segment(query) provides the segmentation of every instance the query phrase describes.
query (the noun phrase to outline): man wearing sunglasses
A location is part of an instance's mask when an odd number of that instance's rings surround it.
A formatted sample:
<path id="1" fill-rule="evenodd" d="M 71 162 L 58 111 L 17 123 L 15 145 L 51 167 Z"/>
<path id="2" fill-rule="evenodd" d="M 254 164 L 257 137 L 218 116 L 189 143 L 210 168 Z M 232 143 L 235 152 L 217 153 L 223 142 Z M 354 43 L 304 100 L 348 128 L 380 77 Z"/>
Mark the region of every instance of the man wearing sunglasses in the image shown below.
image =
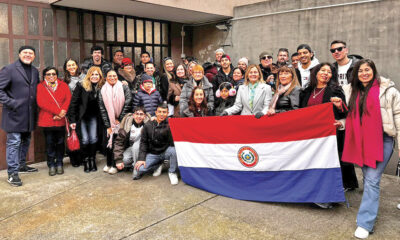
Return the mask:
<path id="1" fill-rule="evenodd" d="M 26 166 L 26 158 L 30 144 L 31 134 L 36 124 L 36 88 L 39 81 L 39 74 L 37 68 L 32 65 L 35 58 L 35 49 L 30 46 L 22 46 L 19 50 L 19 59 L 13 63 L 6 66 L 0 71 L 0 102 L 3 106 L 1 128 L 7 133 L 6 148 L 6 159 L 8 167 L 8 182 L 13 186 L 21 186 L 22 182 L 17 173 L 38 172 L 36 168 Z"/>
<path id="2" fill-rule="evenodd" d="M 340 85 L 341 86 L 345 85 L 351 82 L 351 77 L 353 69 L 354 64 L 360 60 L 355 57 L 349 57 L 348 54 L 348 49 L 346 45 L 346 42 L 339 40 L 335 40 L 331 43 L 330 47 L 330 51 L 332 55 L 335 60 L 334 64 L 338 71 L 338 81 Z"/>
<path id="3" fill-rule="evenodd" d="M 259 56 L 260 63 L 259 65 L 262 71 L 263 75 L 264 82 L 265 81 L 266 81 L 270 75 L 272 75 L 271 71 L 271 67 L 273 60 L 272 54 L 271 54 L 268 52 L 262 52 Z"/>

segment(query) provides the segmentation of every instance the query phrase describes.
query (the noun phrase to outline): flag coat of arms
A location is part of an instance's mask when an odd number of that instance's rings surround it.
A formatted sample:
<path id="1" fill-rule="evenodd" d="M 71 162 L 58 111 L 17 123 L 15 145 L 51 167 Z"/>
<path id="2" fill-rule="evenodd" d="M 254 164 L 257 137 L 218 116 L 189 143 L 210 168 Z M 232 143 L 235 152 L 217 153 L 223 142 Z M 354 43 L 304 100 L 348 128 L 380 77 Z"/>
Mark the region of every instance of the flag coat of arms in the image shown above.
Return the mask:
<path id="1" fill-rule="evenodd" d="M 217 194 L 233 198 L 245 200 L 273 202 L 345 202 L 336 138 L 336 130 L 334 124 L 333 105 L 328 103 L 278 114 L 271 117 L 265 116 L 257 120 L 254 116 L 236 116 L 169 119 L 178 159 L 178 164 L 182 179 L 187 184 Z"/>

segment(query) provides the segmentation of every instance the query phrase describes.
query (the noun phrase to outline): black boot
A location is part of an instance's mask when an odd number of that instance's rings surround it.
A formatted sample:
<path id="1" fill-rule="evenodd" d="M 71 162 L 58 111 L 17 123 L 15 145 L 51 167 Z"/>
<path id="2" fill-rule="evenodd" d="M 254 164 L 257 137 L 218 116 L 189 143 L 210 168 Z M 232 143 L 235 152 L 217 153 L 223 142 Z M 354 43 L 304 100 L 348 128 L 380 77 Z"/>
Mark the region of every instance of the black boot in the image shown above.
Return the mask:
<path id="1" fill-rule="evenodd" d="M 90 171 L 89 162 L 89 158 L 84 158 L 83 162 L 84 168 L 84 172 L 89 173 Z"/>
<path id="2" fill-rule="evenodd" d="M 92 166 L 91 171 L 97 171 L 96 158 L 96 144 L 90 144 L 89 147 L 89 154 L 90 158 L 89 159 L 91 166 Z"/>
<path id="3" fill-rule="evenodd" d="M 88 171 L 87 172 L 93 171 L 92 170 L 92 157 L 88 157 L 87 159 L 88 165 Z"/>

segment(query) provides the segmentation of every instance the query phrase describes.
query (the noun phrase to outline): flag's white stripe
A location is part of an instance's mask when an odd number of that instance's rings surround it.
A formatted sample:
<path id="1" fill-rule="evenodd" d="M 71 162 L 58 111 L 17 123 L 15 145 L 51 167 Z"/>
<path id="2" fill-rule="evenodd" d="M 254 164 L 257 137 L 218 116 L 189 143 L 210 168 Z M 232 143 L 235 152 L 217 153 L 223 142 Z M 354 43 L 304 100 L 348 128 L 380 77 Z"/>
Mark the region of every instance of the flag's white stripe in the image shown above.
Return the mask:
<path id="1" fill-rule="evenodd" d="M 178 159 L 178 165 L 186 167 L 211 168 L 215 169 L 245 171 L 283 171 L 313 169 L 336 168 L 340 167 L 337 150 L 336 136 L 329 136 L 327 137 L 297 141 L 272 143 L 242 144 L 210 144 L 183 142 L 175 142 Z M 238 150 L 244 146 L 250 146 L 259 154 L 259 161 L 257 165 L 251 168 L 244 167 L 238 159 Z"/>

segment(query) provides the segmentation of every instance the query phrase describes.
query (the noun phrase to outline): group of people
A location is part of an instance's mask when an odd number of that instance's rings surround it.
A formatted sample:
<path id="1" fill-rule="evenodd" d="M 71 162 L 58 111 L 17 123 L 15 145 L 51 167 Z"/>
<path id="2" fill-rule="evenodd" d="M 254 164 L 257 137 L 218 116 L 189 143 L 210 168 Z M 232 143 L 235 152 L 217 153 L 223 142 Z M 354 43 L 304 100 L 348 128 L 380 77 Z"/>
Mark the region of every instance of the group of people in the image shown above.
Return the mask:
<path id="1" fill-rule="evenodd" d="M 76 60 L 68 58 L 63 65 L 64 78 L 60 78 L 57 68 L 50 66 L 43 69 L 41 82 L 38 71 L 32 64 L 35 57 L 35 49 L 29 45 L 19 48 L 19 59 L 0 70 L 0 101 L 3 105 L 2 127 L 7 133 L 6 157 L 8 166 L 8 182 L 14 186 L 22 186 L 18 173 L 38 171 L 27 165 L 25 160 L 32 131 L 36 124 L 36 109 L 38 109 L 37 125 L 43 128 L 46 145 L 47 162 L 50 176 L 64 173 L 63 162 L 65 147 L 65 127 L 77 132 L 80 142 L 80 150 L 67 152 L 72 166 L 77 167 L 83 164 L 85 172 L 97 171 L 96 154 L 98 149 L 107 156 L 107 162 L 102 171 L 111 174 L 124 170 L 132 170 L 134 181 L 149 173 L 159 176 L 164 168 L 168 168 L 168 173 L 171 184 L 178 184 L 178 168 L 177 157 L 171 132 L 168 122 L 168 118 L 238 115 L 253 115 L 257 118 L 268 117 L 284 112 L 324 103 L 332 102 L 337 132 L 338 149 L 345 191 L 350 191 L 359 187 L 353 163 L 363 168 L 364 192 L 357 218 L 356 238 L 367 238 L 372 231 L 378 213 L 381 176 L 394 150 L 394 138 L 400 139 L 400 95 L 393 82 L 379 75 L 373 61 L 356 55 L 349 55 L 345 41 L 335 40 L 329 46 L 335 63 L 324 62 L 320 63 L 309 45 L 301 43 L 289 60 L 289 51 L 285 48 L 279 49 L 276 64 L 271 53 L 263 52 L 259 55 L 259 64 L 249 64 L 249 59 L 245 57 L 239 59 L 235 68 L 230 57 L 222 48 L 215 51 L 216 62 L 201 65 L 194 59 L 186 59 L 178 65 L 169 57 L 163 59 L 162 70 L 155 65 L 148 52 L 141 53 L 140 62 L 137 66 L 119 50 L 115 52 L 111 63 L 103 59 L 103 48 L 96 46 L 92 47 L 91 56 L 80 65 Z M 331 208 L 333 203 L 315 203 L 322 208 Z"/>

